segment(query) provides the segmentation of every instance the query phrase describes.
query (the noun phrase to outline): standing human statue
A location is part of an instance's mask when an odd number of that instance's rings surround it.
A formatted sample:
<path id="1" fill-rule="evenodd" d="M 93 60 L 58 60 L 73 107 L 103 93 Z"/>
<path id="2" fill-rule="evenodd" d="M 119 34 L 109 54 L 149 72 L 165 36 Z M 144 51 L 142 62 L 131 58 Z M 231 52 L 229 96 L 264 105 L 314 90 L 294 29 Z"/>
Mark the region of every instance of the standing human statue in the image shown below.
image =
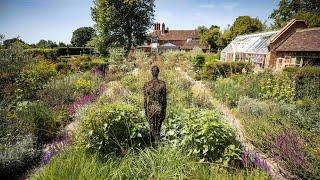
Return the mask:
<path id="1" fill-rule="evenodd" d="M 165 120 L 166 112 L 166 104 L 167 106 L 166 98 L 167 94 L 166 93 L 166 86 L 165 82 L 158 79 L 159 71 L 159 67 L 154 65 L 151 69 L 152 79 L 151 81 L 145 83 L 144 88 L 144 102 L 145 114 L 150 126 L 150 133 L 152 140 L 152 141 L 156 141 L 156 142 L 160 140 L 160 134 L 161 126 L 164 120 Z"/>

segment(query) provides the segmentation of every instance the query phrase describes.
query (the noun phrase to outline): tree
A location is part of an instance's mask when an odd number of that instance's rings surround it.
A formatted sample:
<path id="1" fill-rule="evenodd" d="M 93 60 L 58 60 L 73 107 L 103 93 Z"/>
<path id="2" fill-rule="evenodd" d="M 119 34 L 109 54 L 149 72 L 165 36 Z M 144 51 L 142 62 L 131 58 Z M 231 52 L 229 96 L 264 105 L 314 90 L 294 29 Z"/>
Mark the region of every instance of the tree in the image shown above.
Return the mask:
<path id="1" fill-rule="evenodd" d="M 252 18 L 249 16 L 239 16 L 232 25 L 232 26 L 227 28 L 224 32 L 221 39 L 221 46 L 224 47 L 228 45 L 233 39 L 239 35 L 248 34 L 258 32 L 265 30 L 265 25 L 257 18 Z"/>
<path id="2" fill-rule="evenodd" d="M 61 47 L 66 47 L 67 45 L 63 42 L 59 42 L 58 46 Z"/>
<path id="3" fill-rule="evenodd" d="M 319 1 L 317 0 L 281 0 L 278 5 L 278 6 L 272 13 L 269 17 L 274 20 L 274 28 L 280 28 L 286 25 L 293 18 L 305 20 L 308 24 L 311 27 L 315 27 L 320 26 L 320 10 Z"/>
<path id="4" fill-rule="evenodd" d="M 47 40 L 40 40 L 36 45 L 36 47 L 41 48 L 51 48 L 59 46 L 54 42 L 50 40 L 46 41 Z"/>
<path id="5" fill-rule="evenodd" d="M 214 26 L 214 25 L 210 27 L 210 29 L 206 28 L 208 27 L 202 26 L 198 27 L 198 31 L 200 36 L 200 41 L 201 43 L 206 45 L 210 45 L 210 48 L 216 50 L 220 49 L 222 46 L 222 35 L 220 31 L 220 27 L 218 26 Z"/>
<path id="6" fill-rule="evenodd" d="M 3 41 L 3 45 L 5 49 L 6 47 L 6 49 L 10 47 L 9 46 L 15 43 L 19 43 L 22 47 L 26 49 L 27 48 L 29 48 L 29 45 L 20 39 L 19 35 L 18 37 L 9 39 Z"/>
<path id="7" fill-rule="evenodd" d="M 83 27 L 76 29 L 73 33 L 72 39 L 71 40 L 71 44 L 76 47 L 82 47 L 86 45 L 88 41 L 90 41 L 94 35 L 94 29 L 91 27 Z"/>
<path id="8" fill-rule="evenodd" d="M 5 35 L 1 34 L 0 35 L 0 48 L 2 48 L 3 42 L 4 38 L 5 40 Z"/>
<path id="9" fill-rule="evenodd" d="M 129 52 L 132 46 L 136 46 L 142 44 L 146 40 L 147 36 L 147 31 L 152 25 L 154 17 L 154 0 L 95 0 L 92 9 L 92 17 L 95 23 L 96 30 L 97 36 L 94 40 L 98 49 L 101 54 L 105 53 L 107 48 L 112 47 L 125 47 L 126 51 Z"/>

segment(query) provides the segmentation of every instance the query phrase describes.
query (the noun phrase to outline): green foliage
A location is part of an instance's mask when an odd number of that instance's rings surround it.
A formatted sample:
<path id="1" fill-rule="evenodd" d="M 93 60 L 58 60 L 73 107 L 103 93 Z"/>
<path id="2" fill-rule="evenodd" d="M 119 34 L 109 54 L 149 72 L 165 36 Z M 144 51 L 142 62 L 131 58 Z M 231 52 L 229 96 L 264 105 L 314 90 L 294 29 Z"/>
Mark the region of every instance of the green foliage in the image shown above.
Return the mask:
<path id="1" fill-rule="evenodd" d="M 17 96 L 21 96 L 21 98 L 34 99 L 36 94 L 36 91 L 42 89 L 43 85 L 44 84 L 52 77 L 57 74 L 56 70 L 55 65 L 47 61 L 42 60 L 28 65 L 16 78 L 15 82 L 18 88 L 16 91 L 17 95 Z"/>
<path id="2" fill-rule="evenodd" d="M 11 46 L 15 44 L 18 44 L 25 49 L 29 48 L 29 45 L 23 41 L 18 37 L 17 38 L 7 39 L 3 41 L 3 46 L 6 50 L 7 49 Z"/>
<path id="3" fill-rule="evenodd" d="M 108 50 L 109 54 L 109 62 L 120 63 L 124 61 L 126 57 L 125 54 L 125 49 L 123 48 L 111 48 Z"/>
<path id="4" fill-rule="evenodd" d="M 110 47 L 114 46 L 118 47 L 119 46 L 125 47 L 127 53 L 130 51 L 132 46 L 136 46 L 142 44 L 147 37 L 147 30 L 151 27 L 154 15 L 154 0 L 122 0 L 118 1 L 110 0 L 95 0 L 92 9 L 92 17 L 96 24 L 97 30 L 97 36 L 95 40 L 101 54 L 105 54 L 106 50 Z"/>
<path id="5" fill-rule="evenodd" d="M 46 41 L 47 40 L 40 40 L 36 45 L 37 48 L 51 48 L 59 46 L 54 42 L 50 40 Z"/>
<path id="6" fill-rule="evenodd" d="M 35 164 L 35 162 L 39 155 L 39 153 L 35 148 L 36 143 L 35 142 L 35 138 L 31 135 L 25 135 L 27 136 L 6 137 L 5 139 L 1 139 L 0 148 L 0 176 L 3 178 L 11 178 L 18 175 L 24 171 L 29 166 Z"/>
<path id="7" fill-rule="evenodd" d="M 278 5 L 278 7 L 274 10 L 270 16 L 270 18 L 274 19 L 274 27 L 276 28 L 280 28 L 286 25 L 291 19 L 295 18 L 305 20 L 310 27 L 318 27 L 320 24 L 320 12 L 319 3 L 318 1 L 302 0 L 281 0 Z"/>
<path id="8" fill-rule="evenodd" d="M 198 55 L 192 59 L 193 70 L 197 72 L 199 72 L 201 70 L 205 63 L 205 57 L 201 55 Z"/>
<path id="9" fill-rule="evenodd" d="M 294 67 L 284 69 L 285 72 L 288 72 L 289 76 L 295 81 L 296 89 L 296 99 L 308 99 L 313 100 L 319 97 L 320 95 L 320 83 L 319 85 L 320 77 L 320 68 L 318 67 L 306 66 L 307 67 L 293 68 Z"/>
<path id="10" fill-rule="evenodd" d="M 206 45 L 210 45 L 210 48 L 214 50 L 218 50 L 218 49 L 222 48 L 222 34 L 220 31 L 220 27 L 214 26 L 212 26 L 209 30 L 208 28 L 204 26 L 199 26 L 198 29 L 200 35 L 200 39 L 201 43 Z"/>
<path id="11" fill-rule="evenodd" d="M 78 97 L 83 94 L 89 93 L 94 91 L 98 89 L 101 85 L 103 83 L 103 79 L 94 75 L 90 71 L 85 73 L 79 73 L 61 77 L 51 80 L 45 84 L 43 89 L 38 92 L 38 98 L 42 100 L 44 103 L 50 107 L 62 107 L 66 105 L 70 104 Z"/>
<path id="12" fill-rule="evenodd" d="M 94 153 L 98 153 L 100 157 L 104 158 L 108 155 L 123 155 L 127 153 L 130 148 L 138 148 L 149 141 L 144 141 L 148 136 L 148 130 L 146 126 L 145 121 L 143 117 L 139 111 L 132 106 L 128 105 L 114 105 L 110 104 L 99 108 L 92 111 L 85 117 L 81 126 L 81 129 L 78 135 L 78 144 L 83 147 L 90 152 Z"/>
<path id="13" fill-rule="evenodd" d="M 84 46 L 91 40 L 95 33 L 93 28 L 91 27 L 83 27 L 76 29 L 73 33 L 71 41 L 71 44 L 76 47 L 82 47 Z"/>
<path id="14" fill-rule="evenodd" d="M 50 60 L 57 60 L 58 56 L 57 51 L 56 49 L 27 49 L 23 52 L 28 56 L 29 56 L 33 58 L 43 59 Z"/>
<path id="15" fill-rule="evenodd" d="M 295 83 L 292 79 L 291 77 L 284 73 L 280 74 L 265 73 L 265 77 L 260 80 L 259 85 L 261 88 L 260 94 L 260 98 L 263 100 L 273 99 L 277 101 L 282 101 L 288 103 L 292 102 L 294 100 L 295 94 Z"/>
<path id="16" fill-rule="evenodd" d="M 222 47 L 224 47 L 228 45 L 233 39 L 239 35 L 248 34 L 252 33 L 259 32 L 263 31 L 265 28 L 264 26 L 258 18 L 252 18 L 249 16 L 239 16 L 232 25 L 229 29 L 225 30 L 222 37 Z"/>
<path id="17" fill-rule="evenodd" d="M 228 77 L 234 74 L 240 74 L 244 72 L 249 72 L 253 71 L 253 66 L 251 63 L 243 62 L 207 62 L 204 66 L 202 73 L 202 77 L 208 79 L 215 80 L 219 77 Z"/>
<path id="18" fill-rule="evenodd" d="M 236 106 L 239 99 L 241 95 L 243 95 L 241 90 L 242 86 L 242 84 L 235 80 L 231 78 L 220 78 L 215 82 L 213 90 L 214 92 L 214 97 L 225 103 L 231 107 L 232 107 Z"/>
<path id="19" fill-rule="evenodd" d="M 57 51 L 58 56 L 77 56 L 87 54 L 85 55 L 90 55 L 94 54 L 94 49 L 90 47 L 72 47 L 66 46 L 68 47 L 62 47 L 56 48 L 58 52 Z"/>
<path id="20" fill-rule="evenodd" d="M 226 124 L 222 122 L 218 115 L 214 112 L 206 111 L 201 111 L 199 112 L 195 111 L 191 111 L 188 115 L 184 127 L 182 128 L 182 132 L 184 136 L 181 142 L 182 147 L 187 150 L 188 154 L 198 155 L 201 158 L 208 160 L 216 160 L 221 157 L 223 153 L 225 148 L 232 144 L 236 144 L 235 135 L 233 129 Z"/>
<path id="21" fill-rule="evenodd" d="M 32 132 L 37 138 L 38 142 L 42 143 L 51 140 L 58 135 L 59 127 L 59 122 L 55 121 L 52 114 L 50 110 L 42 104 L 38 102 L 28 102 L 24 102 L 18 103 L 16 113 L 18 121 L 24 129 L 21 131 L 28 132 Z"/>
<path id="22" fill-rule="evenodd" d="M 22 71 L 23 67 L 35 60 L 32 59 L 28 56 L 24 54 L 24 50 L 21 44 L 22 43 L 17 42 L 12 44 L 6 49 L 0 50 L 0 87 L 1 85 L 0 92 L 0 101 L 4 103 L 8 103 L 14 99 L 15 99 L 15 97 L 14 78 Z"/>
<path id="23" fill-rule="evenodd" d="M 63 42 L 59 42 L 58 45 L 58 47 L 67 47 L 67 45 Z"/>
<path id="24" fill-rule="evenodd" d="M 81 151 L 72 150 L 59 155 L 50 162 L 47 166 L 35 173 L 32 179 L 99 179 L 164 179 L 212 179 L 216 180 L 225 179 L 268 179 L 269 177 L 264 173 L 258 170 L 253 170 L 249 169 L 245 170 L 232 170 L 214 165 L 210 165 L 198 163 L 191 157 L 188 156 L 178 150 L 167 147 L 162 148 L 160 147 L 157 149 L 148 149 L 142 150 L 137 153 L 129 153 L 120 160 L 109 159 L 109 160 L 103 163 L 95 156 L 91 156 Z"/>

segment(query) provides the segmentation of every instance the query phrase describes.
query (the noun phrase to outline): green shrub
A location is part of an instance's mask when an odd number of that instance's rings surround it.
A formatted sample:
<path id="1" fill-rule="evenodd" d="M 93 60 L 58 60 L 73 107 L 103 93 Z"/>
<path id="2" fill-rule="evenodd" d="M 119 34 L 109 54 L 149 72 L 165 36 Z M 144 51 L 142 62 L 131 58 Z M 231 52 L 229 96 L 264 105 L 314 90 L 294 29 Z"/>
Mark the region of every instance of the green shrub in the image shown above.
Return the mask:
<path id="1" fill-rule="evenodd" d="M 215 80 L 219 77 L 228 77 L 234 74 L 240 74 L 244 72 L 252 72 L 253 70 L 253 66 L 251 63 L 243 62 L 214 62 L 210 61 L 205 64 L 202 72 L 201 73 L 203 78 L 214 80 Z"/>
<path id="2" fill-rule="evenodd" d="M 108 50 L 109 54 L 109 62 L 120 62 L 120 63 L 124 61 L 126 58 L 126 53 L 124 48 L 111 48 Z"/>
<path id="3" fill-rule="evenodd" d="M 199 72 L 201 70 L 205 63 L 205 56 L 201 55 L 198 55 L 192 59 L 193 70 L 197 72 Z"/>
<path id="4" fill-rule="evenodd" d="M 312 99 L 319 98 L 320 94 L 320 67 L 315 67 L 307 66 L 305 67 L 289 67 L 284 69 L 284 71 L 288 73 L 291 79 L 292 79 L 292 77 L 295 82 L 296 90 L 296 94 L 295 98 L 298 99 Z"/>
<path id="5" fill-rule="evenodd" d="M 92 92 L 96 90 L 100 87 L 103 82 L 102 78 L 96 76 L 90 72 L 84 73 L 79 73 L 53 79 L 46 84 L 42 90 L 38 92 L 38 98 L 42 100 L 47 106 L 52 107 L 61 107 L 65 105 L 71 104 L 76 98 L 83 94 L 87 94 Z"/>
<path id="6" fill-rule="evenodd" d="M 259 85 L 261 89 L 260 92 L 260 99 L 265 100 L 274 99 L 272 100 L 287 102 L 285 103 L 289 103 L 293 101 L 295 96 L 295 84 L 291 77 L 284 73 L 279 74 L 265 73 L 264 72 L 264 77 L 260 80 Z"/>
<path id="7" fill-rule="evenodd" d="M 58 56 L 58 51 L 55 49 L 26 49 L 24 52 L 25 54 L 30 56 L 34 58 L 37 58 L 49 60 L 55 60 L 53 61 L 57 60 Z"/>
<path id="8" fill-rule="evenodd" d="M 60 47 L 56 49 L 57 51 L 58 56 L 73 56 L 83 54 L 81 55 L 85 54 L 89 55 L 94 53 L 94 49 L 93 48 L 85 47 Z"/>
<path id="9" fill-rule="evenodd" d="M 184 149 L 190 154 L 196 155 L 204 159 L 211 161 L 217 160 L 222 157 L 224 151 L 228 146 L 233 144 L 237 146 L 237 142 L 235 138 L 235 134 L 233 129 L 227 124 L 223 122 L 216 112 L 210 111 L 191 111 L 186 115 L 185 123 L 182 129 L 183 137 L 181 144 Z"/>
<path id="10" fill-rule="evenodd" d="M 97 153 L 102 157 L 109 155 L 123 155 L 131 148 L 135 148 L 140 147 L 149 141 L 144 141 L 148 136 L 148 130 L 146 126 L 146 122 L 140 112 L 132 106 L 128 105 L 114 105 L 110 104 L 112 105 L 107 105 L 100 108 L 97 108 L 89 113 L 83 120 L 80 131 L 78 137 L 78 141 L 79 145 L 83 147 L 90 152 Z"/>
<path id="11" fill-rule="evenodd" d="M 48 108 L 47 108 L 42 104 L 38 102 L 20 102 L 22 103 L 18 103 L 16 112 L 18 121 L 24 129 L 22 130 L 25 132 L 31 132 L 37 137 L 37 141 L 40 143 L 46 142 L 50 140 L 51 140 L 58 135 L 59 129 L 60 126 L 58 122 L 55 121 L 52 114 Z"/>
<path id="12" fill-rule="evenodd" d="M 34 165 L 40 154 L 38 150 L 36 150 L 36 146 L 35 139 L 32 135 L 28 135 L 24 136 L 18 135 L 20 136 L 10 137 L 6 137 L 5 139 L 1 139 L 0 148 L 0 175 L 1 177 L 6 179 L 6 178 L 10 179 L 21 174 L 29 167 L 33 165 Z"/>
<path id="13" fill-rule="evenodd" d="M 234 80 L 231 78 L 220 78 L 215 82 L 213 92 L 214 90 L 214 97 L 215 97 L 221 101 L 232 107 L 236 106 L 239 99 L 243 94 L 244 96 L 242 89 L 243 88 L 242 83 L 238 83 L 240 82 Z"/>
<path id="14" fill-rule="evenodd" d="M 18 96 L 19 95 L 26 99 L 34 99 L 36 94 L 36 91 L 42 89 L 43 85 L 44 84 L 52 77 L 56 75 L 57 73 L 55 66 L 55 65 L 47 61 L 40 61 L 35 63 L 34 63 L 27 66 L 18 76 L 15 82 L 17 86 L 18 87 L 17 92 L 19 92 Z"/>

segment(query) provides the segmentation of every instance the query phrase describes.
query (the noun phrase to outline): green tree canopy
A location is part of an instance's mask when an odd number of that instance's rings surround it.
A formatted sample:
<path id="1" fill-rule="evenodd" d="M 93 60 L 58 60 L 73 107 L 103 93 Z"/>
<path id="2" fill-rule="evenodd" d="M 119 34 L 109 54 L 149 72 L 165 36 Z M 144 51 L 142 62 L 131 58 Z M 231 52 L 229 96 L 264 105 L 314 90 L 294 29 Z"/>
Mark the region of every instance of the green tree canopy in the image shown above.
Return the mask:
<path id="1" fill-rule="evenodd" d="M 97 36 L 94 40 L 99 52 L 101 53 L 105 53 L 107 48 L 114 46 L 121 46 L 126 48 L 127 52 L 134 46 L 142 44 L 147 38 L 147 31 L 151 26 L 153 21 L 154 15 L 154 0 L 94 0 L 94 5 L 92 8 L 92 17 L 96 24 L 95 25 L 97 32 Z"/>
<path id="2" fill-rule="evenodd" d="M 40 40 L 36 45 L 36 47 L 41 48 L 51 48 L 59 46 L 54 42 L 50 40 L 46 41 L 48 40 Z"/>
<path id="3" fill-rule="evenodd" d="M 278 7 L 274 10 L 270 16 L 270 18 L 274 20 L 274 28 L 280 28 L 284 26 L 293 18 L 305 20 L 308 24 L 311 27 L 315 27 L 320 26 L 320 9 L 319 0 L 281 0 L 278 5 Z"/>
<path id="4" fill-rule="evenodd" d="M 71 38 L 71 44 L 76 47 L 82 47 L 86 45 L 88 41 L 89 41 L 93 38 L 95 30 L 91 27 L 82 27 L 77 29 L 73 32 L 72 40 Z"/>
<path id="5" fill-rule="evenodd" d="M 58 46 L 61 47 L 67 47 L 67 45 L 63 42 L 59 42 Z"/>
<path id="6" fill-rule="evenodd" d="M 225 30 L 222 36 L 221 42 L 221 46 L 224 47 L 228 44 L 236 37 L 239 35 L 247 34 L 264 31 L 266 27 L 265 26 L 258 18 L 252 18 L 249 16 L 239 16 L 232 25 Z"/>
<path id="7" fill-rule="evenodd" d="M 198 27 L 198 31 L 200 35 L 200 39 L 201 43 L 206 45 L 210 45 L 210 48 L 216 50 L 220 49 L 222 46 L 222 35 L 220 31 L 220 28 L 221 27 L 212 25 L 209 30 L 207 27 L 203 26 Z"/>
<path id="8" fill-rule="evenodd" d="M 3 47 L 7 49 L 8 47 L 9 49 L 9 46 L 13 44 L 18 43 L 24 48 L 29 48 L 29 45 L 20 39 L 20 37 L 16 37 L 16 38 L 7 39 L 3 41 Z"/>

